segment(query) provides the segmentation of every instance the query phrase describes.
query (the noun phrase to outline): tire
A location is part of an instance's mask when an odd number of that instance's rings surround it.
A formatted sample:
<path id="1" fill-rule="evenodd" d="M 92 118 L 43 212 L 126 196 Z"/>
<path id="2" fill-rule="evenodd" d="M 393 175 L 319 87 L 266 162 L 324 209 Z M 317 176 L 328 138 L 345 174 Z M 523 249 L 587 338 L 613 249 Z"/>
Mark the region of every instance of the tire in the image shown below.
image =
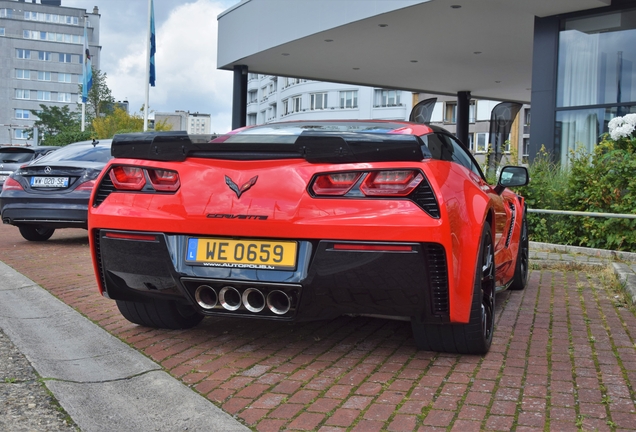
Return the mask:
<path id="1" fill-rule="evenodd" d="M 117 306 L 120 312 L 128 321 L 142 326 L 166 329 L 184 329 L 191 328 L 199 324 L 204 317 L 200 314 L 191 306 L 181 304 L 175 301 L 160 300 L 152 298 L 145 302 L 134 302 L 130 301 L 116 300 Z"/>
<path id="2" fill-rule="evenodd" d="M 523 290 L 527 286 L 529 274 L 529 242 L 527 224 L 526 216 L 524 211 L 522 223 L 519 247 L 513 280 L 508 289 L 513 290 Z"/>
<path id="3" fill-rule="evenodd" d="M 46 241 L 52 236 L 56 229 L 32 225 L 23 225 L 18 227 L 21 235 L 25 239 L 29 241 Z"/>
<path id="4" fill-rule="evenodd" d="M 444 352 L 462 354 L 486 354 L 491 346 L 494 329 L 495 309 L 494 246 L 490 225 L 485 225 L 482 231 L 480 246 L 477 259 L 469 324 L 431 324 L 422 322 L 419 317 L 412 318 L 411 321 L 415 342 L 418 349 L 439 352 Z"/>

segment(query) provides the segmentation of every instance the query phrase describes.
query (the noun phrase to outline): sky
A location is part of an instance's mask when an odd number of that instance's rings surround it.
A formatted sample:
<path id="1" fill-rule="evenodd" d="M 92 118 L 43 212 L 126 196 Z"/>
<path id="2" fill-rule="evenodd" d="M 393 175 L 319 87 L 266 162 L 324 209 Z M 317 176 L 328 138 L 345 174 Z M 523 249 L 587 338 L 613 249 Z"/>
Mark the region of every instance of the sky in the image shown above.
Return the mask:
<path id="1" fill-rule="evenodd" d="M 211 114 L 211 133 L 223 133 L 231 130 L 232 72 L 217 70 L 217 16 L 239 2 L 238 0 L 154 0 L 156 46 L 156 87 L 150 87 L 149 96 L 150 118 L 153 112 L 172 112 L 179 110 Z M 100 37 L 101 53 L 99 69 L 107 75 L 107 84 L 116 101 L 129 100 L 129 113 L 140 113 L 145 100 L 146 64 L 148 9 L 148 0 L 62 0 L 62 6 L 86 9 L 90 14 L 97 5 L 100 15 Z"/>

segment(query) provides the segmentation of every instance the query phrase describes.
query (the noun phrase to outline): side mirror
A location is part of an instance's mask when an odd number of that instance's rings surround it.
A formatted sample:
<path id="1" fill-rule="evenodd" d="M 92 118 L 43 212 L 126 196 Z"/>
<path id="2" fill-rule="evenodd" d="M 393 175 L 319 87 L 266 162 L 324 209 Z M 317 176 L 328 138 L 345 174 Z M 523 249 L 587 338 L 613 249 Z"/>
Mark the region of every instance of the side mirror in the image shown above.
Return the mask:
<path id="1" fill-rule="evenodd" d="M 529 175 L 526 167 L 518 166 L 504 166 L 501 170 L 496 188 L 495 189 L 498 194 L 501 194 L 505 188 L 510 187 L 518 187 L 527 185 L 529 182 Z"/>

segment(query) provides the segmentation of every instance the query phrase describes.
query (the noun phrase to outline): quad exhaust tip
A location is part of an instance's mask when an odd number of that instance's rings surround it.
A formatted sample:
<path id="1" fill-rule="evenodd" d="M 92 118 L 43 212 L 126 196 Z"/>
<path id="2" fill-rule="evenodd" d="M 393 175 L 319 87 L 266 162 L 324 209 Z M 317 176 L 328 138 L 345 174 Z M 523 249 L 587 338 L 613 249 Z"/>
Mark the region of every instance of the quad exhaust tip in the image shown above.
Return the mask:
<path id="1" fill-rule="evenodd" d="M 215 289 L 208 285 L 201 285 L 196 288 L 194 295 L 196 303 L 204 310 L 212 310 L 220 304 L 223 308 L 229 311 L 236 311 L 243 305 L 249 312 L 256 313 L 260 313 L 266 308 L 276 315 L 284 315 L 291 310 L 292 299 L 288 294 L 280 290 L 272 290 L 267 295 L 260 290 L 255 288 L 248 288 L 244 290 L 242 294 L 234 286 L 226 286 L 220 289 L 218 295 Z"/>
<path id="2" fill-rule="evenodd" d="M 290 310 L 291 306 L 291 298 L 287 294 L 282 291 L 278 290 L 272 290 L 267 296 L 267 306 L 271 312 L 277 315 L 284 315 Z"/>
<path id="3" fill-rule="evenodd" d="M 235 311 L 239 309 L 241 305 L 241 296 L 239 292 L 236 288 L 230 286 L 226 286 L 221 289 L 219 293 L 219 302 L 224 309 L 231 311 Z"/>
<path id="4" fill-rule="evenodd" d="M 196 288 L 195 295 L 195 299 L 198 305 L 204 309 L 208 310 L 213 308 L 217 305 L 218 301 L 218 297 L 216 293 L 213 288 L 207 285 L 202 285 Z"/>
<path id="5" fill-rule="evenodd" d="M 248 311 L 255 313 L 261 312 L 265 308 L 266 302 L 265 296 L 261 291 L 254 288 L 247 288 L 243 293 L 242 297 L 242 301 Z"/>

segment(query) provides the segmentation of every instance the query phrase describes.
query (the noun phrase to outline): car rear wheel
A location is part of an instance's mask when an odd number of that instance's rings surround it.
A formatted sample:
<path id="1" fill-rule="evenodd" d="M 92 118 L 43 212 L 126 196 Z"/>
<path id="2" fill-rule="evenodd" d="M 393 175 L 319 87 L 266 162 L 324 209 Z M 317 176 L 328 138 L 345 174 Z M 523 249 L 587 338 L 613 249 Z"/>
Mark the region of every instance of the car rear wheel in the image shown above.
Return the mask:
<path id="1" fill-rule="evenodd" d="M 168 329 L 184 329 L 194 327 L 203 319 L 203 315 L 199 314 L 195 309 L 188 305 L 184 305 L 175 301 L 171 301 L 155 299 L 150 299 L 146 302 L 134 302 L 130 301 L 116 300 L 117 307 L 122 315 L 129 321 L 133 323 L 148 327 Z"/>
<path id="2" fill-rule="evenodd" d="M 487 224 L 483 229 L 477 263 L 469 323 L 465 324 L 432 324 L 423 322 L 417 317 L 412 318 L 411 323 L 417 349 L 432 351 L 465 354 L 487 354 L 491 344 L 494 330 L 495 306 L 494 249 L 491 228 Z"/>
<path id="3" fill-rule="evenodd" d="M 23 236 L 23 238 L 29 241 L 45 241 L 49 239 L 56 230 L 52 228 L 47 228 L 39 226 L 24 225 L 18 227 L 21 235 Z"/>
<path id="4" fill-rule="evenodd" d="M 509 287 L 510 290 L 523 290 L 527 285 L 529 273 L 529 242 L 527 224 L 525 213 L 522 222 L 521 235 L 519 245 L 517 260 L 513 281 Z"/>

